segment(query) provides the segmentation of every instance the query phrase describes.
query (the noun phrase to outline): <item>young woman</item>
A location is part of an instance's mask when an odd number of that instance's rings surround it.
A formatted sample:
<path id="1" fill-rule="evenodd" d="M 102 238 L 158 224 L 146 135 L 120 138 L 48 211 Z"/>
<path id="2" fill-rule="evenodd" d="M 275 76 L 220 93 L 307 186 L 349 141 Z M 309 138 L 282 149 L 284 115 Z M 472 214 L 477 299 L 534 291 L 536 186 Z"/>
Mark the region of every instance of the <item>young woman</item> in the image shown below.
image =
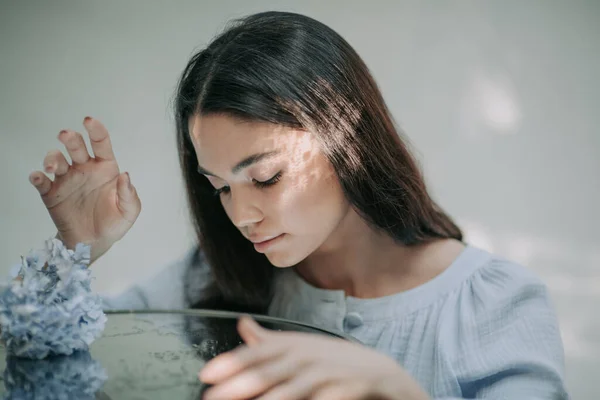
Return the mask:
<path id="1" fill-rule="evenodd" d="M 406 147 L 377 86 L 363 61 L 345 40 L 328 27 L 308 17 L 291 13 L 265 12 L 240 19 L 189 60 L 178 85 L 175 107 L 178 151 L 199 246 L 187 259 L 109 303 L 108 307 L 217 308 L 267 314 L 344 331 L 360 340 L 366 347 L 308 335 L 266 331 L 249 319 L 241 319 L 239 330 L 247 345 L 213 359 L 202 371 L 200 378 L 215 385 L 206 398 L 243 399 L 380 399 L 472 398 L 567 399 L 563 378 L 563 352 L 557 321 L 544 284 L 527 269 L 464 243 L 460 229 L 430 197 L 418 167 Z M 91 245 L 93 262 L 129 231 L 142 207 L 128 174 L 119 172 L 106 128 L 99 121 L 88 117 L 84 121 L 94 155 L 91 159 L 80 133 L 64 130 L 58 136 L 73 161 L 71 166 L 60 151 L 50 152 L 44 161 L 45 172 L 54 174 L 53 182 L 39 170 L 30 175 L 57 227 L 59 238 L 70 248 L 81 242 Z"/>

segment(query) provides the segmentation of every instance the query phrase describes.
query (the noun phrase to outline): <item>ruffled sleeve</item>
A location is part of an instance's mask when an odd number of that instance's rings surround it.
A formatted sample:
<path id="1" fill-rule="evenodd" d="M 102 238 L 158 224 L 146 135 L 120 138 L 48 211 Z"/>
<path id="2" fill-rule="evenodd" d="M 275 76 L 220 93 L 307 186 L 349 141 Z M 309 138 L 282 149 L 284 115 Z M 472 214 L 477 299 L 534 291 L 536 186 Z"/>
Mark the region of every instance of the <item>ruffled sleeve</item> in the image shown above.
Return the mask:
<path id="1" fill-rule="evenodd" d="M 192 303 L 201 295 L 203 289 L 208 283 L 210 279 L 209 269 L 197 248 L 193 248 L 182 258 L 168 265 L 151 277 L 138 284 L 133 285 L 117 296 L 103 296 L 104 310 L 144 310 L 148 309 L 165 310 L 172 310 L 189 308 Z"/>
<path id="2" fill-rule="evenodd" d="M 460 323 L 446 324 L 446 329 L 451 329 L 440 337 L 453 338 L 454 345 L 447 347 L 455 349 L 453 366 L 464 398 L 501 399 L 537 399 L 541 400 L 568 399 L 564 378 L 564 353 L 557 318 L 546 287 L 532 272 L 521 266 L 502 259 L 493 259 L 489 264 L 477 270 L 460 291 L 453 306 L 457 308 Z"/>

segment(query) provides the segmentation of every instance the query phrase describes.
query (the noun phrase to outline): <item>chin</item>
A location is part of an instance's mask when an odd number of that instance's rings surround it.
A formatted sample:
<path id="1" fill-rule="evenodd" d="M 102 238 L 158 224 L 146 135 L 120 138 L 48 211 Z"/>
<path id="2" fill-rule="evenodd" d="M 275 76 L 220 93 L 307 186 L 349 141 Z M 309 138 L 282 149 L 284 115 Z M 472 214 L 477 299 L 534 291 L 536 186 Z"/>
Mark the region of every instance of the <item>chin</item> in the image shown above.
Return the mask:
<path id="1" fill-rule="evenodd" d="M 265 254 L 270 263 L 274 266 L 278 268 L 286 268 L 291 267 L 299 263 L 304 257 L 299 258 L 297 254 L 281 253 L 273 252 L 275 253 L 269 253 Z"/>

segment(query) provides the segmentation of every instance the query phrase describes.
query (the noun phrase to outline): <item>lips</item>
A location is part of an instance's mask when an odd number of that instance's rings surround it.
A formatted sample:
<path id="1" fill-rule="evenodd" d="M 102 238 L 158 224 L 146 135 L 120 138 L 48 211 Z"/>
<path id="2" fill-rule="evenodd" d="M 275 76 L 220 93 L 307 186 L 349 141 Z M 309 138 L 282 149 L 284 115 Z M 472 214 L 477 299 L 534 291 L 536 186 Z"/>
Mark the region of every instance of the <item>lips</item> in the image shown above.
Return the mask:
<path id="1" fill-rule="evenodd" d="M 281 235 L 264 236 L 260 236 L 256 235 L 257 236 L 250 236 L 249 239 L 252 243 L 257 244 L 263 243 L 273 239 Z"/>
<path id="2" fill-rule="evenodd" d="M 263 253 L 267 252 L 283 238 L 286 235 L 284 234 L 273 236 L 262 236 L 252 237 L 250 240 L 253 242 L 255 250 L 260 253 Z"/>

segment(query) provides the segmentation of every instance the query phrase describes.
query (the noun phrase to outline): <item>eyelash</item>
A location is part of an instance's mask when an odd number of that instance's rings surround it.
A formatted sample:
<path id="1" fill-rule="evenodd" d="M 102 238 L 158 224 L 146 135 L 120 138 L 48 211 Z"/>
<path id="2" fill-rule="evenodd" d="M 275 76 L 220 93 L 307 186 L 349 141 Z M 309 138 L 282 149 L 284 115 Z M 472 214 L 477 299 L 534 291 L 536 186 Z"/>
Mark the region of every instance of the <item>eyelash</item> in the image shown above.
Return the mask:
<path id="1" fill-rule="evenodd" d="M 266 181 L 260 182 L 262 181 L 253 180 L 254 185 L 259 188 L 264 188 L 272 186 L 276 184 L 281 179 L 282 173 L 281 171 L 274 176 Z M 223 187 L 215 190 L 215 196 L 218 196 L 223 193 L 229 193 L 229 189 L 228 185 Z"/>

